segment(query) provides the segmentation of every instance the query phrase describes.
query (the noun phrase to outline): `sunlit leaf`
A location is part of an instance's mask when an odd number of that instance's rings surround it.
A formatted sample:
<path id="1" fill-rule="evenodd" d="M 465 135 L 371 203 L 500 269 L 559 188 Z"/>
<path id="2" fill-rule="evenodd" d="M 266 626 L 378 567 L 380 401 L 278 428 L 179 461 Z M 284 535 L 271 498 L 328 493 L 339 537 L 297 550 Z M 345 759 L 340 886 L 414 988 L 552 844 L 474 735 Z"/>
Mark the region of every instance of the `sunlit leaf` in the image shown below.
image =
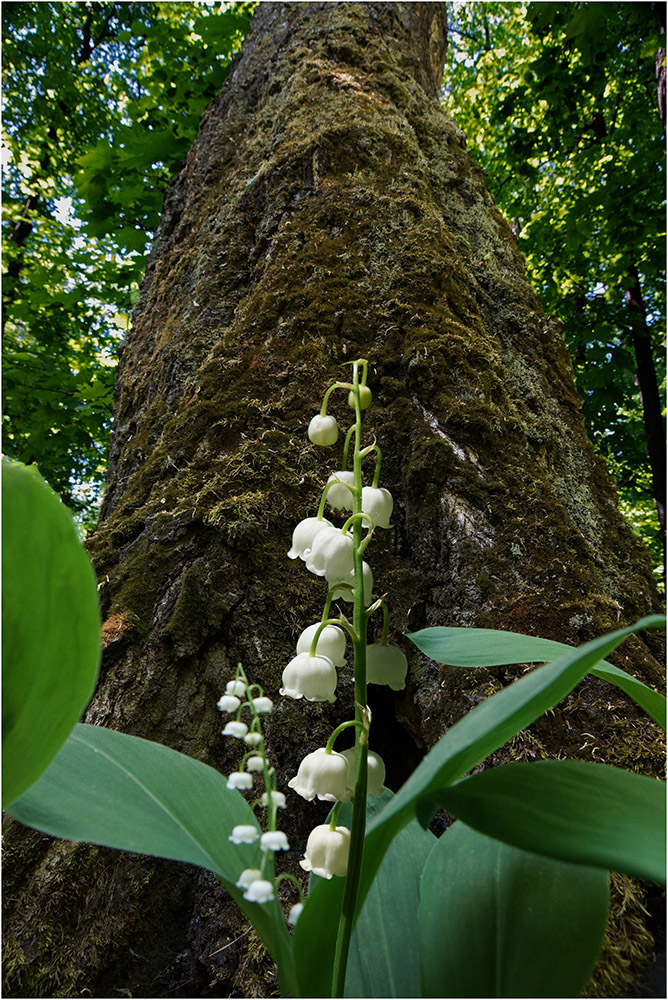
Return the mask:
<path id="1" fill-rule="evenodd" d="M 77 535 L 71 515 L 34 469 L 6 461 L 2 462 L 3 606 L 3 804 L 13 801 L 35 781 L 57 753 L 92 695 L 98 669 L 101 645 L 97 587 L 92 567 Z"/>

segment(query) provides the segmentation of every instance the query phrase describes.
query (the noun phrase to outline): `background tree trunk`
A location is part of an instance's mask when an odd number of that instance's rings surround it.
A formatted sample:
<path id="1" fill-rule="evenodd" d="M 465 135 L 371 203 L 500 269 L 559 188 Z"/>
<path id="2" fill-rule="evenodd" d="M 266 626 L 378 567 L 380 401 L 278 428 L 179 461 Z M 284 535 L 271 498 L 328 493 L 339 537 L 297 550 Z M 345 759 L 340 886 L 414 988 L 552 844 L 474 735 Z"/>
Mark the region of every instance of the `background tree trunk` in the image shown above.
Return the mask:
<path id="1" fill-rule="evenodd" d="M 109 481 L 100 524 L 89 545 L 99 574 L 106 646 L 100 683 L 85 720 L 163 742 L 228 772 L 237 765 L 238 749 L 221 738 L 216 701 L 238 660 L 279 704 L 267 727 L 271 759 L 285 779 L 351 710 L 352 680 L 344 671 L 335 704 L 305 705 L 275 697 L 299 631 L 320 616 L 323 584 L 285 557 L 295 523 L 312 512 L 336 459 L 309 444 L 304 432 L 326 389 L 358 355 L 369 359 L 374 402 L 365 424 L 384 450 L 381 483 L 395 495 L 394 527 L 368 549 L 379 593 L 389 593 L 391 641 L 400 641 L 412 665 L 404 693 L 372 687 L 373 745 L 387 760 L 389 787 L 398 788 L 425 752 L 475 703 L 516 677 L 518 670 L 467 671 L 440 667 L 412 651 L 400 633 L 430 624 L 465 624 L 525 631 L 576 644 L 659 608 L 648 557 L 618 511 L 614 484 L 586 439 L 567 348 L 528 284 L 513 234 L 496 209 L 461 134 L 437 104 L 446 35 L 445 4 L 260 4 L 234 72 L 203 118 L 200 135 L 169 192 L 133 324 L 119 367 Z M 271 995 L 275 985 L 256 941 L 213 877 L 186 866 L 54 841 L 10 824 L 5 861 L 7 996 L 186 996 Z M 556 713 L 536 724 L 492 760 L 577 755 L 655 774 L 662 765 L 661 737 L 621 693 L 591 678 Z M 646 892 L 624 879 L 625 911 L 594 990 L 607 997 L 641 979 L 653 945 Z M 294 849 L 284 863 L 294 871 L 308 832 L 327 810 L 291 797 L 284 825 Z M 616 661 L 651 684 L 661 683 L 653 635 L 627 641 Z"/>

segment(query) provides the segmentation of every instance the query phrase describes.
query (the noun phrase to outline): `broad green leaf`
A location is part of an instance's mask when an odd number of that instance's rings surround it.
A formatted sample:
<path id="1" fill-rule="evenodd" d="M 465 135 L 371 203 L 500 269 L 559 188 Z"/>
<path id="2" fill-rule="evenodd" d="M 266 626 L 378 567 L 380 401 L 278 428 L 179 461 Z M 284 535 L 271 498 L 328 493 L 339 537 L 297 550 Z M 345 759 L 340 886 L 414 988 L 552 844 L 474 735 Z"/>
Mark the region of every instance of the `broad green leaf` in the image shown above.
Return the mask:
<path id="1" fill-rule="evenodd" d="M 359 913 L 352 936 L 345 990 L 345 997 L 402 997 L 420 997 L 418 959 L 419 931 L 417 917 L 420 878 L 427 859 L 435 843 L 435 836 L 415 820 L 406 826 L 392 842 L 383 860 Z M 392 792 L 386 792 L 384 797 L 388 802 L 392 797 Z"/>
<path id="2" fill-rule="evenodd" d="M 666 882 L 666 787 L 664 782 L 601 764 L 569 760 L 506 764 L 472 776 L 441 791 L 438 796 L 442 807 L 482 833 L 522 848 L 570 861 L 599 866 L 659 882 Z"/>
<path id="3" fill-rule="evenodd" d="M 665 619 L 660 616 L 648 616 L 634 625 L 598 638 L 568 652 L 553 662 L 532 671 L 477 706 L 449 730 L 424 759 L 395 797 L 369 825 L 366 836 L 359 900 L 364 898 L 382 858 L 393 837 L 415 816 L 418 802 L 422 798 L 429 800 L 434 793 L 452 783 L 555 705 L 584 677 L 591 667 L 615 649 L 627 636 L 643 629 L 663 627 Z"/>
<path id="4" fill-rule="evenodd" d="M 3 558 L 3 752 L 2 757 L 3 805 L 19 797 L 50 763 L 80 717 L 94 690 L 100 657 L 101 629 L 95 577 L 89 560 L 77 536 L 71 515 L 33 467 L 2 461 L 3 504 L 2 508 Z"/>
<path id="5" fill-rule="evenodd" d="M 419 930 L 422 997 L 579 997 L 594 965 L 603 942 L 608 910 L 608 872 L 567 863 L 522 851 L 484 836 L 457 822 L 436 843 L 425 865 L 420 887 Z"/>
<path id="6" fill-rule="evenodd" d="M 549 662 L 563 655 L 572 647 L 560 642 L 523 634 L 498 630 L 454 627 L 432 627 L 406 635 L 424 654 L 438 662 L 461 667 L 480 667 L 497 666 L 518 663 Z M 589 672 L 593 675 L 615 684 L 632 698 L 665 730 L 666 726 L 666 698 L 616 666 L 603 661 L 592 667 Z"/>
<path id="7" fill-rule="evenodd" d="M 374 883 L 359 912 L 352 935 L 345 990 L 346 997 L 419 997 L 417 956 L 418 942 L 417 913 L 419 880 L 426 860 L 435 842 L 434 836 L 415 821 L 402 830 L 393 842 L 383 860 Z M 311 877 L 304 911 L 295 929 L 295 960 L 302 996 L 329 997 L 331 990 L 334 948 L 344 884 L 341 878 L 324 879 Z M 368 819 L 378 815 L 393 797 L 393 793 L 387 789 L 380 799 L 369 796 L 367 802 Z M 345 803 L 336 821 L 340 825 L 350 826 L 351 806 Z"/>
<path id="8" fill-rule="evenodd" d="M 226 779 L 213 768 L 163 745 L 99 727 L 78 724 L 58 755 L 40 779 L 6 811 L 19 822 L 53 836 L 188 862 L 215 872 L 258 930 L 274 960 L 279 964 L 285 989 L 292 990 L 291 942 L 277 901 L 261 905 L 246 902 L 235 884 L 243 868 L 258 867 L 261 854 L 258 845 L 232 844 L 227 837 L 235 824 L 257 824 L 240 792 L 226 788 Z"/>
<path id="9" fill-rule="evenodd" d="M 331 997 L 334 952 L 345 883 L 344 878 L 334 877 L 330 880 L 320 879 L 314 883 L 304 901 L 304 909 L 295 927 L 293 936 L 294 962 L 298 983 L 296 996 L 308 998 Z"/>

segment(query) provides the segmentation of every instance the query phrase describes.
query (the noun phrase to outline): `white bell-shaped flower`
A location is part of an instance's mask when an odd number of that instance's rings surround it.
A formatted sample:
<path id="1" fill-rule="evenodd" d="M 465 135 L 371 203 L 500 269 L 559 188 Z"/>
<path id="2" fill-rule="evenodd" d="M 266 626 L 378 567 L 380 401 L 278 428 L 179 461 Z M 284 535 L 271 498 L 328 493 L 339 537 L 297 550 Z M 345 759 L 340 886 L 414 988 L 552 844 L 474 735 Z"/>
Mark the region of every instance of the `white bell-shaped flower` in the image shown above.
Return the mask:
<path id="1" fill-rule="evenodd" d="M 269 831 L 261 835 L 260 842 L 260 846 L 263 852 L 271 851 L 276 852 L 282 850 L 289 850 L 289 844 L 286 835 L 281 831 Z"/>
<path id="2" fill-rule="evenodd" d="M 263 756 L 252 756 L 247 759 L 245 766 L 248 772 L 263 772 L 265 763 Z"/>
<path id="3" fill-rule="evenodd" d="M 295 925 L 304 908 L 304 903 L 298 902 L 291 907 L 287 920 L 289 925 L 293 926 Z"/>
<path id="4" fill-rule="evenodd" d="M 229 721 L 222 731 L 222 735 L 228 736 L 232 736 L 236 738 L 244 738 L 248 732 L 248 727 L 246 724 L 239 721 Z"/>
<path id="5" fill-rule="evenodd" d="M 244 772 L 232 772 L 228 777 L 226 787 L 232 789 L 239 789 L 246 790 L 252 788 L 253 781 L 252 774 Z"/>
<path id="6" fill-rule="evenodd" d="M 304 560 L 312 547 L 314 539 L 319 532 L 325 528 L 332 528 L 335 526 L 325 518 L 309 517 L 299 522 L 293 532 L 292 545 L 288 553 L 289 558 L 293 559 L 300 558 Z"/>
<path id="7" fill-rule="evenodd" d="M 226 684 L 226 696 L 233 696 L 239 698 L 244 698 L 246 693 L 246 684 L 241 680 L 232 680 Z"/>
<path id="8" fill-rule="evenodd" d="M 339 583 L 347 583 L 351 586 L 342 587 L 334 592 L 332 599 L 352 602 L 354 598 L 354 570 L 350 572 L 347 578 L 342 578 L 338 580 L 328 580 L 330 587 Z M 362 564 L 364 596 L 364 604 L 368 606 L 371 602 L 373 592 L 374 580 L 373 573 L 369 564 L 365 560 Z"/>
<path id="9" fill-rule="evenodd" d="M 308 839 L 304 859 L 299 862 L 300 866 L 306 871 L 311 871 L 316 875 L 329 879 L 335 876 L 345 876 L 347 869 L 350 840 L 350 832 L 347 828 L 337 826 L 333 831 L 327 823 L 314 828 Z"/>
<path id="10" fill-rule="evenodd" d="M 278 808 L 286 808 L 286 797 L 284 793 L 276 790 L 271 790 L 271 802 Z M 262 794 L 261 801 L 261 805 L 265 807 L 269 806 L 269 799 L 266 792 Z"/>
<path id="11" fill-rule="evenodd" d="M 253 882 L 261 878 L 262 872 L 258 869 L 245 869 L 241 874 L 235 885 L 239 888 L 247 889 L 251 884 Z"/>
<path id="12" fill-rule="evenodd" d="M 373 751 L 367 750 L 367 793 L 377 797 L 381 797 L 385 790 L 384 783 L 386 771 L 384 763 L 379 755 Z M 355 747 L 341 751 L 341 755 L 347 758 L 349 765 L 349 775 L 350 785 L 349 790 L 352 798 L 354 790 L 355 764 Z"/>
<path id="13" fill-rule="evenodd" d="M 288 782 L 288 786 L 309 802 L 317 796 L 320 800 L 333 802 L 337 801 L 346 802 L 352 798 L 351 780 L 349 774 L 349 764 L 346 757 L 335 751 L 328 753 L 325 748 L 319 748 L 305 757 L 300 764 L 297 775 Z"/>
<path id="14" fill-rule="evenodd" d="M 257 879 L 251 883 L 243 894 L 245 899 L 252 902 L 263 903 L 273 900 L 274 896 L 274 890 L 272 882 L 261 879 Z"/>
<path id="15" fill-rule="evenodd" d="M 328 477 L 327 483 L 334 483 L 328 490 L 326 499 L 328 504 L 332 510 L 341 510 L 352 511 L 353 507 L 353 493 L 348 487 L 354 487 L 354 472 L 350 471 L 337 471 Z"/>
<path id="16" fill-rule="evenodd" d="M 328 657 L 337 668 L 345 665 L 346 637 L 342 629 L 334 625 L 326 625 L 318 638 L 316 649 L 316 655 L 322 655 Z M 314 636 L 321 623 L 316 623 L 307 627 L 301 634 L 297 642 L 296 653 L 310 652 Z"/>
<path id="17" fill-rule="evenodd" d="M 390 519 L 393 508 L 393 499 L 389 491 L 383 488 L 363 487 L 362 492 L 362 511 L 370 516 L 373 521 L 375 527 L 390 528 Z"/>
<path id="18" fill-rule="evenodd" d="M 251 746 L 257 746 L 261 743 L 263 738 L 261 733 L 256 731 L 251 731 L 242 737 L 245 743 Z"/>
<path id="19" fill-rule="evenodd" d="M 280 690 L 280 694 L 295 699 L 304 698 L 309 701 L 334 701 L 337 681 L 336 670 L 331 660 L 325 656 L 311 656 L 306 651 L 294 657 L 285 668 L 282 675 L 283 686 Z"/>
<path id="20" fill-rule="evenodd" d="M 408 666 L 406 657 L 400 648 L 394 645 L 374 644 L 367 646 L 366 668 L 367 676 L 367 683 L 387 685 L 394 690 L 400 690 L 405 688 L 405 682 Z"/>
<path id="21" fill-rule="evenodd" d="M 231 695 L 222 695 L 218 702 L 217 706 L 220 711 L 229 712 L 235 712 L 239 707 L 241 703 L 238 697 Z"/>
<path id="22" fill-rule="evenodd" d="M 319 576 L 325 576 L 330 580 L 340 581 L 346 579 L 353 569 L 353 538 L 352 533 L 345 533 L 337 528 L 322 530 L 314 539 L 313 546 L 305 559 L 305 563 L 308 570 Z"/>
<path id="23" fill-rule="evenodd" d="M 328 415 L 322 416 L 318 414 L 311 419 L 308 429 L 308 436 L 312 443 L 323 446 L 333 445 L 338 440 L 338 426 L 334 417 Z"/>
<path id="24" fill-rule="evenodd" d="M 239 844 L 251 844 L 258 840 L 260 836 L 260 830 L 255 826 L 248 824 L 241 824 L 234 827 L 231 834 L 228 838 L 232 843 Z"/>
<path id="25" fill-rule="evenodd" d="M 258 714 L 266 714 L 270 713 L 273 707 L 273 703 L 271 699 L 262 695 L 261 697 L 255 697 L 252 699 L 253 707 Z"/>

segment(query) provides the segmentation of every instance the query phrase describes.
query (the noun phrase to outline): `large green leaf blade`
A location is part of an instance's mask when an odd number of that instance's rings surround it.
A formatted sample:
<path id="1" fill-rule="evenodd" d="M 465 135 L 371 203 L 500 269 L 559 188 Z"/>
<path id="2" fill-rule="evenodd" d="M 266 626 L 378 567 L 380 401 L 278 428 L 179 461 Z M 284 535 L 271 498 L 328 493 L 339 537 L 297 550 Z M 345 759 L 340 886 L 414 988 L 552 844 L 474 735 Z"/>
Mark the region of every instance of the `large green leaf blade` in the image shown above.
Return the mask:
<path id="1" fill-rule="evenodd" d="M 471 667 L 495 666 L 531 662 L 549 662 L 559 657 L 571 647 L 557 641 L 508 631 L 480 628 L 450 627 L 427 627 L 415 633 L 407 633 L 407 637 L 428 657 L 438 662 L 454 666 Z"/>
<path id="2" fill-rule="evenodd" d="M 297 996 L 308 998 L 325 998 L 331 996 L 335 944 L 346 879 L 334 876 L 329 880 L 323 878 L 313 883 L 304 901 L 304 909 L 294 929 L 293 940 L 295 970 L 298 980 Z"/>
<path id="3" fill-rule="evenodd" d="M 233 845 L 227 838 L 233 825 L 244 823 L 248 807 L 240 793 L 227 789 L 224 776 L 202 763 L 159 744 L 100 727 L 79 724 L 44 775 L 7 810 L 16 820 L 57 837 L 184 861 L 206 868 L 234 882 L 243 868 L 249 866 L 256 852 L 251 845 Z"/>
<path id="4" fill-rule="evenodd" d="M 364 898 L 382 858 L 393 837 L 414 817 L 419 799 L 429 800 L 432 794 L 455 781 L 556 704 L 584 677 L 591 667 L 610 653 L 629 635 L 644 629 L 664 627 L 665 619 L 661 616 L 648 616 L 630 627 L 607 634 L 568 652 L 558 659 L 525 675 L 477 706 L 451 728 L 428 754 L 380 815 L 371 821 L 367 830 L 359 897 Z"/>
<path id="5" fill-rule="evenodd" d="M 424 654 L 438 662 L 450 665 L 472 668 L 536 662 L 551 662 L 573 648 L 561 642 L 523 634 L 498 630 L 454 627 L 431 627 L 406 635 Z M 666 698 L 620 668 L 603 661 L 592 666 L 589 673 L 617 686 L 632 698 L 665 730 L 666 726 Z"/>
<path id="6" fill-rule="evenodd" d="M 278 902 L 260 905 L 246 902 L 235 884 L 243 868 L 259 867 L 259 846 L 231 843 L 228 838 L 234 824 L 257 824 L 240 792 L 226 788 L 226 779 L 211 767 L 160 744 L 99 727 L 78 724 L 44 775 L 6 810 L 15 820 L 53 836 L 183 861 L 206 868 L 217 875 L 259 931 L 280 969 L 284 983 L 292 983 L 291 944 Z"/>
<path id="7" fill-rule="evenodd" d="M 94 690 L 100 656 L 100 620 L 95 577 L 89 560 L 78 538 L 71 515 L 35 470 L 17 463 L 2 461 L 3 604 L 3 805 L 19 797 L 48 766 L 80 717 Z"/>
<path id="8" fill-rule="evenodd" d="M 414 821 L 399 833 L 384 858 L 372 887 L 358 913 L 352 935 L 345 988 L 345 997 L 419 997 L 417 918 L 419 880 L 426 860 L 435 842 L 434 836 Z M 343 878 L 324 879 L 311 877 L 308 897 L 294 934 L 295 962 L 300 984 L 300 997 L 329 997 L 331 993 L 333 963 L 338 921 L 344 886 Z M 368 797 L 367 813 L 369 818 L 379 814 L 393 798 L 393 793 L 387 789 L 380 799 Z M 350 826 L 351 810 L 349 804 L 344 804 L 337 819 L 339 825 Z"/>
<path id="9" fill-rule="evenodd" d="M 578 997 L 593 968 L 603 941 L 608 909 L 608 874 L 601 870 L 562 862 L 525 852 L 486 837 L 457 822 L 440 838 L 427 860 L 421 881 L 419 915 L 420 961 L 422 996 L 432 997 Z"/>
<path id="10" fill-rule="evenodd" d="M 418 958 L 419 932 L 417 917 L 420 878 L 427 859 L 435 843 L 435 837 L 415 820 L 407 825 L 391 843 L 358 915 L 353 932 L 345 986 L 345 997 L 407 998 L 420 996 Z M 385 792 L 384 801 L 392 800 L 392 792 Z"/>
<path id="11" fill-rule="evenodd" d="M 472 776 L 441 791 L 439 798 L 443 807 L 480 832 L 518 847 L 570 861 L 612 869 L 642 878 L 666 883 L 666 788 L 663 782 L 602 764 L 564 760 L 506 764 Z"/>

